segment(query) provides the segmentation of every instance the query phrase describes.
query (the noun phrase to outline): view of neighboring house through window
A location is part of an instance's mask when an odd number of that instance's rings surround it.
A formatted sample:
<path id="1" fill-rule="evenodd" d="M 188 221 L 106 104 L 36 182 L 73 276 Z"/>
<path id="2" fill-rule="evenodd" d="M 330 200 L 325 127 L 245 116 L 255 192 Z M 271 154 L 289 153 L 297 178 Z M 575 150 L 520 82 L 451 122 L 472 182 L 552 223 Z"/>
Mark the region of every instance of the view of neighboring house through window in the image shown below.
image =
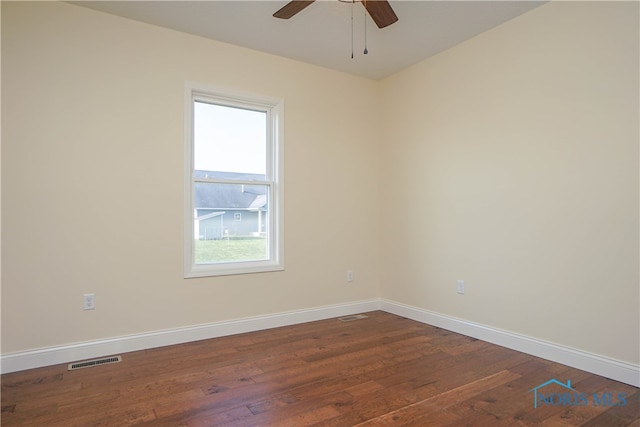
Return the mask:
<path id="1" fill-rule="evenodd" d="M 185 277 L 195 277 L 213 275 L 247 273 L 282 269 L 281 213 L 279 208 L 282 204 L 280 169 L 282 107 L 280 101 L 189 88 L 187 150 L 189 154 L 187 217 L 185 228 Z"/>

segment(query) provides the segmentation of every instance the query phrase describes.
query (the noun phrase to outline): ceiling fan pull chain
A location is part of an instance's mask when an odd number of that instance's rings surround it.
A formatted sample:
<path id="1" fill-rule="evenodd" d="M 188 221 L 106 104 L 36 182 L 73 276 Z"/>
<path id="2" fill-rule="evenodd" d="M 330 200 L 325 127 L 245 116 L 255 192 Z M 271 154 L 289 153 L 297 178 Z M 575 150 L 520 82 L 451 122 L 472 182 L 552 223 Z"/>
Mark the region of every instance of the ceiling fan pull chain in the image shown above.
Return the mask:
<path id="1" fill-rule="evenodd" d="M 353 12 L 354 4 L 355 0 L 353 2 L 352 0 L 351 13 L 351 59 L 355 58 L 354 57 L 354 31 Z"/>
<path id="2" fill-rule="evenodd" d="M 368 55 L 367 42 L 367 15 L 366 4 L 366 0 L 365 0 L 365 4 L 364 21 L 364 40 L 365 44 L 363 53 L 366 55 L 367 53 Z"/>

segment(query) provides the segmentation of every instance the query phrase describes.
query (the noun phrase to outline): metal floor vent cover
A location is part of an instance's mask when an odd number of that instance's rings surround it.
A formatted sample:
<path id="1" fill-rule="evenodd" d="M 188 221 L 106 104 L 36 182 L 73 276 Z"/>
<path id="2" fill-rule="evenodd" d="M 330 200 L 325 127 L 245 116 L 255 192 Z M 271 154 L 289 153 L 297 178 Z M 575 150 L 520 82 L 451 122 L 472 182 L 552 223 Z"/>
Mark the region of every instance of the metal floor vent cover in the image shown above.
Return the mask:
<path id="1" fill-rule="evenodd" d="M 367 318 L 369 317 L 363 314 L 358 314 L 356 315 L 352 315 L 348 316 L 340 317 L 337 319 L 343 322 L 347 322 L 362 319 Z"/>
<path id="2" fill-rule="evenodd" d="M 122 356 L 112 356 L 114 357 L 109 357 L 78 362 L 68 364 L 68 370 L 73 370 L 90 367 L 108 364 L 118 363 L 122 361 Z"/>

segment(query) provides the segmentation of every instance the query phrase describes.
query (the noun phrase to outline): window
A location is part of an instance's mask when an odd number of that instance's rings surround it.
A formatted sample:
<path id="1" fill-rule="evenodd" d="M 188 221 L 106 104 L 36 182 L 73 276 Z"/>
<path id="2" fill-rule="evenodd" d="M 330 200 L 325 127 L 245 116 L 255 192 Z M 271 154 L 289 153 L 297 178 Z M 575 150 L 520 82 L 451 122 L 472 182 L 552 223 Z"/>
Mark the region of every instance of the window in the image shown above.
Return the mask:
<path id="1" fill-rule="evenodd" d="M 186 113 L 185 246 L 185 277 L 197 277 L 283 270 L 282 221 L 282 139 L 283 101 L 264 97 L 241 95 L 225 91 L 215 91 L 188 85 Z"/>

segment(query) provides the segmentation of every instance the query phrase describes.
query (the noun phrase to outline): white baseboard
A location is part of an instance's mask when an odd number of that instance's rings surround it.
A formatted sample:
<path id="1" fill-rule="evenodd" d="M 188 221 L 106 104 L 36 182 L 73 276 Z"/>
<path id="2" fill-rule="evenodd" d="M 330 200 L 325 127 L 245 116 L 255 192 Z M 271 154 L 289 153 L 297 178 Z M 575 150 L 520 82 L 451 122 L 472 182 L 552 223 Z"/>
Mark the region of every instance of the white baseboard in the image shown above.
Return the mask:
<path id="1" fill-rule="evenodd" d="M 534 338 L 448 316 L 411 306 L 388 300 L 382 299 L 380 303 L 380 309 L 384 311 L 475 338 L 555 362 L 628 384 L 640 388 L 640 366 L 594 354 Z"/>
<path id="2" fill-rule="evenodd" d="M 295 311 L 237 319 L 187 327 L 71 344 L 2 355 L 0 359 L 0 372 L 5 373 L 141 350 L 267 329 L 377 310 L 381 310 L 505 347 L 556 362 L 635 386 L 640 388 L 640 366 L 495 328 L 444 315 L 419 308 L 384 299 L 367 300 Z"/>
<path id="3" fill-rule="evenodd" d="M 380 310 L 380 299 L 375 299 L 367 300 L 295 311 L 277 313 L 268 315 L 251 317 L 174 329 L 139 334 L 45 348 L 2 355 L 0 360 L 1 374 L 40 367 L 89 359 L 111 355 L 225 336 L 308 322 L 376 310 Z"/>

